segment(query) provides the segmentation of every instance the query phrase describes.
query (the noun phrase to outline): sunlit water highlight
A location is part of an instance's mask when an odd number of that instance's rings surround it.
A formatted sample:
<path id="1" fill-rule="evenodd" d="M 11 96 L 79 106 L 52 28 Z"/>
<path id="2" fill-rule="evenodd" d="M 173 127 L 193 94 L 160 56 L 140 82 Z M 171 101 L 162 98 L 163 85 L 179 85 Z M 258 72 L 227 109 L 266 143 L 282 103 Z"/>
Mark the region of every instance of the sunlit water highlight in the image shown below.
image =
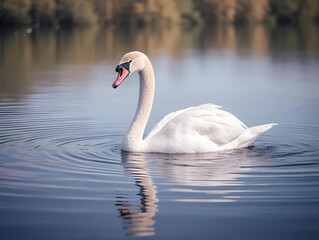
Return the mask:
<path id="1" fill-rule="evenodd" d="M 115 77 L 114 68 L 122 54 L 129 50 L 121 33 L 86 29 L 56 33 L 35 33 L 31 36 L 18 32 L 1 35 L 1 50 L 0 137 L 0 239 L 117 239 L 129 236 L 151 236 L 162 239 L 213 239 L 317 239 L 319 235 L 319 118 L 318 43 L 311 40 L 318 38 L 318 31 L 312 30 L 312 36 L 301 37 L 292 29 L 283 29 L 283 35 L 259 27 L 255 29 L 226 29 L 222 36 L 219 30 L 192 33 L 175 31 L 161 35 L 162 43 L 157 36 L 149 37 L 146 46 L 140 36 L 149 36 L 148 32 L 138 32 L 136 37 L 130 36 L 131 48 L 147 52 L 154 64 L 157 84 L 154 106 L 147 131 L 167 113 L 186 107 L 208 102 L 220 105 L 237 116 L 249 126 L 271 122 L 280 123 L 261 137 L 249 148 L 226 152 L 201 154 L 157 154 L 125 153 L 120 151 L 121 142 L 135 111 L 138 89 L 137 76 L 132 76 L 115 91 L 110 87 Z M 285 45 L 286 37 L 297 42 Z M 174 42 L 169 36 L 176 34 Z"/>

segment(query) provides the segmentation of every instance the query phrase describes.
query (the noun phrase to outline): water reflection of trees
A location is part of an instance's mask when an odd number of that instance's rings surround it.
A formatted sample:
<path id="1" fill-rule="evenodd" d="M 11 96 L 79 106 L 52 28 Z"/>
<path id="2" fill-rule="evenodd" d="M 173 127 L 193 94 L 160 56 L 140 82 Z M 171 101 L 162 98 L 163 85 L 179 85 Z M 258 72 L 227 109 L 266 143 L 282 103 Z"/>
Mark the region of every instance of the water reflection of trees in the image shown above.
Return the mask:
<path id="1" fill-rule="evenodd" d="M 217 25 L 210 27 L 199 26 L 194 28 L 168 27 L 139 28 L 135 27 L 121 28 L 78 28 L 71 30 L 58 30 L 36 31 L 31 34 L 26 34 L 25 31 L 2 32 L 0 36 L 0 51 L 1 91 L 17 93 L 28 91 L 29 86 L 40 80 L 34 73 L 38 71 L 54 71 L 57 65 L 90 65 L 105 61 L 110 62 L 115 65 L 124 53 L 133 50 L 139 50 L 145 52 L 152 57 L 164 53 L 176 58 L 180 57 L 188 50 L 196 49 L 201 51 L 212 50 L 224 50 L 236 52 L 241 49 L 250 50 L 262 55 L 270 55 L 274 52 L 277 53 L 291 51 L 304 51 L 310 55 L 319 51 L 319 31 L 315 25 L 307 24 L 299 27 L 293 26 L 272 27 L 261 25 L 248 25 L 244 26 L 224 25 Z"/>

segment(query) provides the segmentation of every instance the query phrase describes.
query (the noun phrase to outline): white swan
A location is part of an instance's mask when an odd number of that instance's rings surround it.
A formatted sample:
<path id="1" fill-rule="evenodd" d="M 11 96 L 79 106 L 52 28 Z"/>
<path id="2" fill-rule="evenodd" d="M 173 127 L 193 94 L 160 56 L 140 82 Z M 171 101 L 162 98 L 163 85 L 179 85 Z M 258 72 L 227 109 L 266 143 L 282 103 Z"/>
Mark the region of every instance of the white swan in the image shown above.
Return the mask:
<path id="1" fill-rule="evenodd" d="M 186 108 L 166 115 L 143 140 L 144 131 L 151 111 L 155 87 L 155 79 L 152 64 L 146 55 L 138 51 L 134 51 L 124 55 L 116 69 L 118 76 L 112 86 L 116 88 L 120 85 L 127 76 L 134 72 L 139 72 L 140 82 L 139 100 L 135 116 L 129 129 L 123 140 L 121 150 L 132 152 L 150 152 L 173 153 L 196 153 L 211 152 L 241 148 L 246 147 L 264 132 L 270 129 L 274 124 L 268 124 L 256 126 L 249 128 L 238 119 L 230 113 L 220 109 L 220 107 L 212 104 L 206 104 L 195 107 Z"/>

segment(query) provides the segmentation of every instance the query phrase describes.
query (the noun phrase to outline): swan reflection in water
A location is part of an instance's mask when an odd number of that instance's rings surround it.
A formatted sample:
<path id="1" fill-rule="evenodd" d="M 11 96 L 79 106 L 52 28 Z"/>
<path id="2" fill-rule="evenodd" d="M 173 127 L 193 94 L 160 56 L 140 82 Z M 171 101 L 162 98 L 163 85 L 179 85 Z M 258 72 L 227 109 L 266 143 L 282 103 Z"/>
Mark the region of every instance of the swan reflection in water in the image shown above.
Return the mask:
<path id="1" fill-rule="evenodd" d="M 201 203 L 200 202 L 236 202 L 248 192 L 260 192 L 260 190 L 254 189 L 248 190 L 242 187 L 244 183 L 241 179 L 251 170 L 250 166 L 260 163 L 269 152 L 267 149 L 259 149 L 252 147 L 248 148 L 220 153 L 190 154 L 163 154 L 141 153 L 133 153 L 121 152 L 122 162 L 125 170 L 133 176 L 135 180 L 135 184 L 139 189 L 140 204 L 136 204 L 130 203 L 134 201 L 128 198 L 128 193 L 117 193 L 117 205 L 120 215 L 123 219 L 123 227 L 127 235 L 136 236 L 150 236 L 155 234 L 154 219 L 157 209 L 158 200 L 156 195 L 157 191 L 152 179 L 151 175 L 159 176 L 168 182 L 169 192 L 172 192 L 172 201 Z M 180 193 L 188 193 L 186 195 Z"/>
<path id="2" fill-rule="evenodd" d="M 153 183 L 144 155 L 131 153 L 121 152 L 122 162 L 125 170 L 131 174 L 135 180 L 135 185 L 140 189 L 138 194 L 140 197 L 140 204 L 136 205 L 130 203 L 127 197 L 127 194 L 117 194 L 117 205 L 120 215 L 124 219 L 123 227 L 129 236 L 151 236 L 155 234 L 154 226 L 155 222 L 153 218 L 157 210 L 157 204 L 158 200 L 156 197 L 156 187 Z"/>

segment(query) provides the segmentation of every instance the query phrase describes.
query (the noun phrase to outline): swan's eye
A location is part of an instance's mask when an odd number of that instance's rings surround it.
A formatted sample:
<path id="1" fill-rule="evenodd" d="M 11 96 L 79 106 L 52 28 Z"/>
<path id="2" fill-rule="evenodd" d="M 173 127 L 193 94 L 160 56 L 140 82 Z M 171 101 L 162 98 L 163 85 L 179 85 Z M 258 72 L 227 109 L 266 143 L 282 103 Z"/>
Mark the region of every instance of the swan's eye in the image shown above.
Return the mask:
<path id="1" fill-rule="evenodd" d="M 127 62 L 121 64 L 122 67 L 129 71 L 130 71 L 130 66 L 131 60 Z"/>

